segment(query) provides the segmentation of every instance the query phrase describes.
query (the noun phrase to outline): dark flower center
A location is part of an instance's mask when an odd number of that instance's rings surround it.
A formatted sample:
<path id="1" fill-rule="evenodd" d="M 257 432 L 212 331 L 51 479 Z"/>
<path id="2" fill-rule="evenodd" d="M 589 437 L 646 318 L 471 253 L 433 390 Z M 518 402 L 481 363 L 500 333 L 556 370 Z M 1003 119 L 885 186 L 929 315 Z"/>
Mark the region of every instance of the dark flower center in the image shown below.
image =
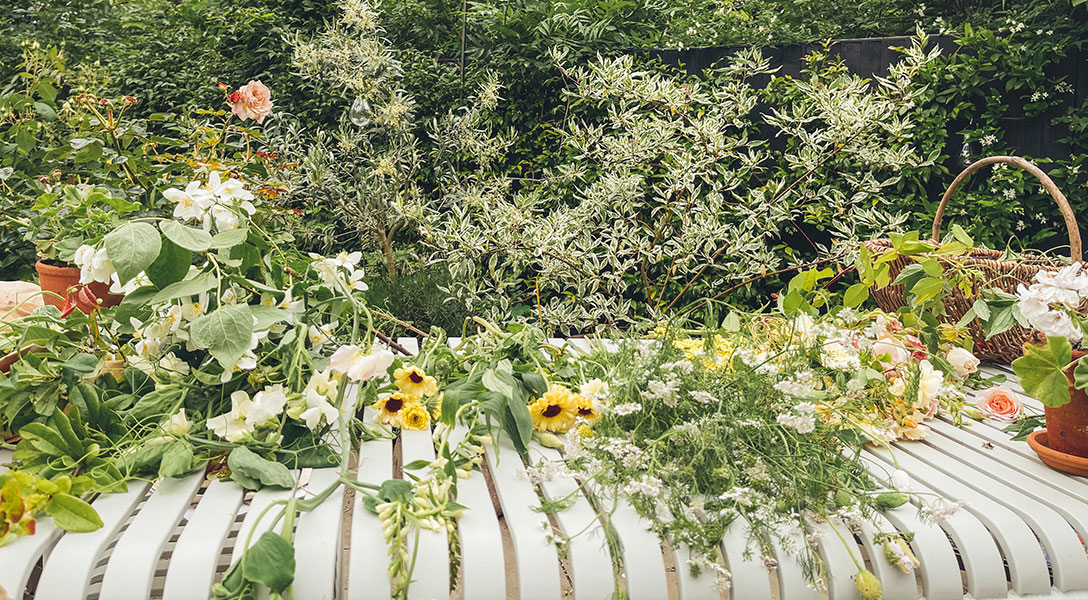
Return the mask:
<path id="1" fill-rule="evenodd" d="M 400 410 L 403 406 L 403 400 L 396 398 L 391 398 L 386 401 L 385 405 L 385 409 L 387 412 L 394 413 Z"/>
<path id="2" fill-rule="evenodd" d="M 423 375 L 416 371 L 414 371 L 409 374 L 409 380 L 416 384 L 423 383 L 424 379 Z"/>
<path id="3" fill-rule="evenodd" d="M 554 417 L 558 415 L 562 412 L 562 407 L 556 404 L 552 404 L 547 407 L 541 414 L 545 417 L 550 418 Z"/>
<path id="4" fill-rule="evenodd" d="M 584 407 L 578 409 L 578 414 L 581 416 L 592 416 L 594 411 L 590 408 L 584 408 Z"/>

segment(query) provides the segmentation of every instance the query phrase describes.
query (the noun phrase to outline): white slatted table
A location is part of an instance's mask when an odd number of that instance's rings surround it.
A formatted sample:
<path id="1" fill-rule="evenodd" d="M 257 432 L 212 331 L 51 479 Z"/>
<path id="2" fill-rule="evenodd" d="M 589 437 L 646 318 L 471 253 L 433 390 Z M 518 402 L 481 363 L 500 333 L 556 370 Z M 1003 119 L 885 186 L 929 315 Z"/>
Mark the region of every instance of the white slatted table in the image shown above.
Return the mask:
<path id="1" fill-rule="evenodd" d="M 868 556 L 889 600 L 920 598 L 935 600 L 1041 597 L 1088 600 L 1088 479 L 1065 475 L 1043 465 L 1024 442 L 1012 442 L 999 423 L 981 422 L 959 429 L 941 418 L 924 441 L 897 444 L 894 451 L 867 447 L 861 458 L 878 481 L 886 484 L 896 464 L 910 475 L 914 491 L 966 501 L 966 508 L 939 524 L 921 522 L 910 504 L 882 514 L 880 532 L 913 532 L 912 548 L 923 565 L 909 576 L 887 564 L 869 526 L 855 539 L 841 522 L 835 524 L 856 557 Z M 634 600 L 708 600 L 722 598 L 709 575 L 691 576 L 687 548 L 664 545 L 624 499 L 608 498 L 592 487 L 581 490 L 574 479 L 558 479 L 535 486 L 523 477 L 524 465 L 506 439 L 485 450 L 485 470 L 459 482 L 459 501 L 470 508 L 458 524 L 462 556 L 457 597 L 486 600 L 506 598 L 545 599 L 604 600 L 621 591 Z M 155 484 L 131 481 L 127 493 L 102 496 L 93 500 L 107 526 L 91 534 L 63 534 L 44 516 L 35 534 L 0 547 L 0 583 L 13 598 L 31 597 L 41 599 L 203 598 L 240 549 L 261 508 L 291 493 L 283 490 L 248 493 L 230 481 L 205 482 L 200 474 Z M 355 499 L 347 531 L 342 496 L 336 493 L 317 509 L 298 518 L 296 532 L 298 571 L 294 593 L 300 599 L 389 598 L 387 554 L 378 519 Z M 746 558 L 743 523 L 730 528 L 720 546 L 723 563 L 732 573 L 730 596 L 733 600 L 821 598 L 804 580 L 795 557 L 775 548 L 771 570 L 757 554 Z M 806 532 L 828 567 L 827 599 L 856 600 L 855 565 L 828 523 L 810 521 Z M 412 599 L 448 598 L 449 542 L 444 532 L 421 534 Z M 388 440 L 372 440 L 359 447 L 359 480 L 377 484 L 393 476 L 395 445 Z M 560 560 L 546 515 L 536 511 L 543 497 L 556 498 L 574 493 L 573 508 L 556 515 L 555 523 L 564 534 L 591 529 L 573 540 Z M 435 458 L 433 442 L 428 432 L 404 432 L 399 442 L 402 464 Z M 318 492 L 338 477 L 335 469 L 316 469 L 302 495 Z M 533 445 L 532 459 L 562 460 L 559 452 Z M 1014 376 L 1005 367 L 987 367 L 987 373 L 1008 375 L 1007 385 L 1022 394 Z M 1021 395 L 1027 411 L 1042 412 L 1039 402 Z M 454 444 L 469 433 L 459 425 L 451 434 Z M 10 461 L 11 451 L 0 450 L 0 464 Z M 415 350 L 418 341 L 404 338 L 399 343 Z M 571 347 L 585 348 L 585 340 L 571 340 Z M 603 536 L 605 522 L 615 535 Z M 272 510 L 261 527 L 271 524 Z"/>

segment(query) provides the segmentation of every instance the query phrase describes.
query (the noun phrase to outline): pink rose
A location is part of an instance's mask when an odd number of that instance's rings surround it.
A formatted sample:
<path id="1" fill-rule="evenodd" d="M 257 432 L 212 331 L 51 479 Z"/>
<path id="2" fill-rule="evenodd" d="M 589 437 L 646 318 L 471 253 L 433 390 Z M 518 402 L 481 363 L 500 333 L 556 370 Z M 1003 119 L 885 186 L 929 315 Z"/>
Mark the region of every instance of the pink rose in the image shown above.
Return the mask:
<path id="1" fill-rule="evenodd" d="M 229 98 L 232 103 L 232 113 L 242 120 L 252 119 L 262 124 L 264 119 L 270 113 L 273 107 L 269 89 L 262 82 L 255 80 L 251 81 L 231 94 Z"/>
<path id="2" fill-rule="evenodd" d="M 909 362 L 910 354 L 903 344 L 890 337 L 883 337 L 874 343 L 871 350 L 874 357 L 888 356 L 890 358 L 885 362 L 881 362 L 885 369 L 891 369 Z"/>
<path id="3" fill-rule="evenodd" d="M 1007 388 L 999 386 L 994 386 L 978 393 L 976 405 L 978 409 L 992 419 L 1010 422 L 1015 420 L 1021 411 L 1021 403 L 1017 394 Z"/>

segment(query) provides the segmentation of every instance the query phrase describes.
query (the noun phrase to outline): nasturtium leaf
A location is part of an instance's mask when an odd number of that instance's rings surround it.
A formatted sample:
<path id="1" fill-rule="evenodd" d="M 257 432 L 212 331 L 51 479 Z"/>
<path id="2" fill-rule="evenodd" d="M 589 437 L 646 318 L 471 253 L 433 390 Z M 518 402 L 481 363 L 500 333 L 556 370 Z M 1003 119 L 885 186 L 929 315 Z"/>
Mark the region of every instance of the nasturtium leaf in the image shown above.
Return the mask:
<path id="1" fill-rule="evenodd" d="M 234 247 L 244 242 L 248 236 L 248 231 L 245 229 L 234 229 L 221 232 L 211 237 L 209 244 L 211 248 L 221 249 Z"/>
<path id="2" fill-rule="evenodd" d="M 201 229 L 186 226 L 173 220 L 165 220 L 160 223 L 160 228 L 163 234 L 171 241 L 177 245 L 193 252 L 206 252 L 211 246 L 211 242 L 212 238 L 211 234 Z"/>
<path id="3" fill-rule="evenodd" d="M 293 546 L 282 537 L 271 531 L 265 531 L 253 546 L 246 551 L 243 560 L 243 575 L 246 580 L 267 586 L 271 591 L 278 594 L 283 592 L 294 581 L 296 564 Z"/>
<path id="4" fill-rule="evenodd" d="M 55 524 L 62 529 L 71 532 L 88 532 L 100 529 L 103 525 L 101 518 L 91 505 L 79 498 L 69 494 L 55 494 L 45 506 L 45 512 L 53 518 Z"/>
<path id="5" fill-rule="evenodd" d="M 121 284 L 126 283 L 153 263 L 159 255 L 161 247 L 161 238 L 159 232 L 150 224 L 139 222 L 128 222 L 104 237 L 104 241 L 108 256 L 117 272 Z"/>
<path id="6" fill-rule="evenodd" d="M 1025 392 L 1043 402 L 1046 406 L 1057 407 L 1068 403 L 1071 399 L 1068 382 L 1063 369 L 1072 361 L 1072 347 L 1065 337 L 1047 337 L 1044 344 L 1028 344 L 1024 346 L 1024 356 L 1013 361 L 1012 366 L 1016 374 L 1021 378 L 1020 382 Z"/>
<path id="7" fill-rule="evenodd" d="M 233 365 L 249 347 L 253 331 L 253 318 L 247 305 L 227 305 L 194 319 L 190 324 L 191 341 L 200 348 L 206 348 L 222 364 Z"/>
<path id="8" fill-rule="evenodd" d="M 844 294 L 844 304 L 850 308 L 854 308 L 860 305 L 869 298 L 869 289 L 867 285 L 863 283 L 858 283 L 850 286 Z"/>
<path id="9" fill-rule="evenodd" d="M 192 253 L 188 250 L 167 239 L 163 243 L 159 256 L 146 270 L 147 277 L 160 289 L 183 280 L 188 273 L 192 260 Z"/>
<path id="10" fill-rule="evenodd" d="M 295 483 L 288 468 L 280 463 L 265 459 L 245 447 L 237 447 L 229 454 L 227 464 L 231 471 L 231 477 L 246 489 L 257 490 L 264 486 L 277 487 L 288 489 L 292 488 Z"/>

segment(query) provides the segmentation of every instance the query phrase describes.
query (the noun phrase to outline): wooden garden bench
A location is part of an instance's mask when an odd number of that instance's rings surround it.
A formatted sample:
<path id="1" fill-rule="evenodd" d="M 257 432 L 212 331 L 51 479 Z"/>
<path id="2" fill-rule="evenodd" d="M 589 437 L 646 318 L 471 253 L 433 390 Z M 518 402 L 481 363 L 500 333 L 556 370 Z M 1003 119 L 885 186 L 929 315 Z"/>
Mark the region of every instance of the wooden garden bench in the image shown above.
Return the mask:
<path id="1" fill-rule="evenodd" d="M 895 444 L 894 456 L 913 481 L 914 490 L 965 501 L 965 508 L 938 525 L 919 522 L 915 508 L 906 505 L 885 513 L 885 531 L 914 532 L 912 547 L 922 566 L 908 575 L 888 564 L 869 530 L 854 538 L 857 556 L 875 557 L 869 567 L 882 582 L 886 599 L 979 599 L 1033 596 L 1088 599 L 1088 479 L 1065 475 L 1043 465 L 1024 442 L 1014 441 L 993 422 L 975 423 L 963 430 L 938 419 L 925 441 Z M 105 524 L 98 532 L 65 535 L 43 517 L 35 534 L 0 547 L 0 583 L 13 598 L 119 600 L 153 598 L 182 599 L 206 598 L 212 584 L 235 558 L 261 508 L 292 492 L 265 490 L 252 494 L 230 481 L 206 481 L 203 472 L 180 479 L 130 483 L 128 492 L 98 496 L 93 502 Z M 632 600 L 717 600 L 725 596 L 712 585 L 712 576 L 692 577 L 687 567 L 687 550 L 664 545 L 623 500 L 610 517 L 618 537 L 620 564 L 615 567 L 592 504 L 581 494 L 570 509 L 554 515 L 564 533 L 592 530 L 573 539 L 563 558 L 550 540 L 546 516 L 534 510 L 543 495 L 556 499 L 575 489 L 577 482 L 562 478 L 542 484 L 540 491 L 524 478 L 512 448 L 501 442 L 501 461 L 489 446 L 485 462 L 488 478 L 478 474 L 460 483 L 458 501 L 469 507 L 459 524 L 462 559 L 459 582 L 452 598 L 547 600 L 612 598 L 618 584 Z M 297 565 L 293 596 L 298 600 L 389 598 L 387 555 L 377 516 L 335 494 L 315 510 L 298 518 L 295 541 Z M 722 539 L 721 554 L 732 575 L 730 599 L 820 599 L 820 592 L 809 586 L 796 559 L 776 548 L 777 567 L 768 568 L 758 556 L 745 558 L 745 533 L 736 525 Z M 448 598 L 449 548 L 445 533 L 422 532 L 411 598 Z M 829 568 L 828 594 L 832 600 L 858 598 L 853 579 L 857 569 L 827 524 L 811 523 L 819 551 Z M 359 447 L 359 480 L 378 483 L 394 475 L 394 444 L 377 439 Z M 435 457 L 429 432 L 403 431 L 399 442 L 402 464 Z M 886 480 L 894 467 L 888 449 L 867 449 L 862 456 L 878 480 Z M 302 494 L 325 487 L 338 477 L 333 468 L 302 472 Z M 558 458 L 558 452 L 534 445 L 533 457 Z M 1015 378 L 1007 368 L 992 365 L 988 371 L 1005 373 L 1016 389 Z M 1041 413 L 1041 404 L 1024 396 L 1026 409 Z M 399 343 L 415 350 L 418 341 L 405 337 Z M 10 460 L 10 452 L 0 451 L 0 464 Z"/>

